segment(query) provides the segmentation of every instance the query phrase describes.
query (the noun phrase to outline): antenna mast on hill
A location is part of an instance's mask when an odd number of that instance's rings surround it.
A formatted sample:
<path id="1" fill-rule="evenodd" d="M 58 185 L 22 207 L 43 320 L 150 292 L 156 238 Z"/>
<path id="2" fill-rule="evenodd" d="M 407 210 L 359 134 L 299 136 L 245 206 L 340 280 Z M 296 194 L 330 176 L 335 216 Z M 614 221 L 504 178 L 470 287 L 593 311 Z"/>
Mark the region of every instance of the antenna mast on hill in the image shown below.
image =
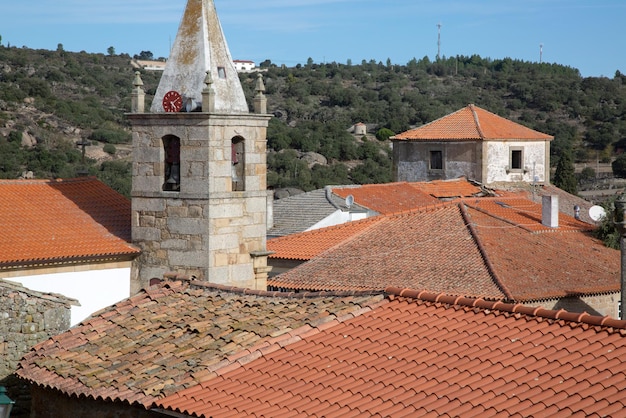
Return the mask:
<path id="1" fill-rule="evenodd" d="M 440 58 L 441 40 L 441 30 L 442 24 L 440 23 L 437 24 L 438 32 L 438 44 L 437 42 L 438 49 L 437 56 L 436 58 L 438 62 Z"/>
<path id="2" fill-rule="evenodd" d="M 542 55 L 543 49 L 543 45 L 541 42 L 540 47 L 540 58 L 539 63 L 542 63 Z"/>

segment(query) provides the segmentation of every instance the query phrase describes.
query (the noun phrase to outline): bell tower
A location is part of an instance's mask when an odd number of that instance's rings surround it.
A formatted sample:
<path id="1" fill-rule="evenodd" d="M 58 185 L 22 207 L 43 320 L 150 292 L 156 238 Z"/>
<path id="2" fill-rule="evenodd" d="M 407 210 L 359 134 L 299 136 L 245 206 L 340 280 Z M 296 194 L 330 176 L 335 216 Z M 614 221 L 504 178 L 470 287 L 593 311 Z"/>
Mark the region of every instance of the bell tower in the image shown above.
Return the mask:
<path id="1" fill-rule="evenodd" d="M 174 44 L 149 112 L 144 113 L 142 80 L 136 75 L 132 97 L 132 113 L 127 115 L 132 126 L 133 146 L 132 194 L 132 240 L 143 252 L 134 262 L 131 281 L 131 293 L 137 292 L 155 278 L 162 278 L 165 272 L 177 272 L 215 283 L 265 290 L 267 277 L 266 224 L 268 194 L 266 190 L 266 130 L 271 116 L 267 114 L 262 78 L 257 79 L 254 112 L 250 112 L 212 0 L 188 0 Z"/>

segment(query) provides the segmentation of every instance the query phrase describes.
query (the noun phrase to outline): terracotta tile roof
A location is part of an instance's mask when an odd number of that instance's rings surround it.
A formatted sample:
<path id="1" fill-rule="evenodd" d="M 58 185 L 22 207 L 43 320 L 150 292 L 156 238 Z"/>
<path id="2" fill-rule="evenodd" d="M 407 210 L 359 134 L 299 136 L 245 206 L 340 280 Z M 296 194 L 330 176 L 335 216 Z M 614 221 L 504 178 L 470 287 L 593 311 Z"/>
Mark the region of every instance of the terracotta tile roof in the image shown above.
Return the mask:
<path id="1" fill-rule="evenodd" d="M 198 417 L 223 416 L 311 416 L 315 417 L 380 416 L 398 417 L 403 416 L 549 416 L 559 417 L 582 416 L 614 416 L 626 409 L 626 401 L 622 394 L 626 380 L 626 322 L 608 318 L 492 302 L 398 289 L 387 289 L 392 295 L 389 302 L 325 329 L 317 330 L 290 344 L 259 352 L 255 359 L 217 371 L 217 376 L 157 402 L 155 407 Z"/>
<path id="2" fill-rule="evenodd" d="M 392 140 L 450 141 L 499 140 L 553 140 L 552 136 L 533 130 L 487 111 L 477 106 L 471 104 L 466 107 L 446 116 L 424 125 L 391 137 Z"/>
<path id="3" fill-rule="evenodd" d="M 63 180 L 0 180 L 0 227 L 3 232 L 3 238 L 0 242 L 0 268 L 8 268 L 16 266 L 52 262 L 74 261 L 84 259 L 137 255 L 139 250 L 130 245 L 131 210 L 130 201 L 93 177 Z"/>
<path id="4" fill-rule="evenodd" d="M 496 278 L 504 285 L 514 300 L 521 301 L 549 299 L 575 295 L 594 294 L 619 291 L 620 263 L 620 252 L 609 248 L 589 234 L 590 226 L 563 214 L 559 218 L 558 232 L 551 228 L 541 225 L 537 212 L 541 210 L 540 205 L 536 204 L 529 205 L 525 208 L 521 205 L 512 210 L 503 206 L 499 212 L 487 207 L 497 205 L 497 201 L 482 200 L 475 206 L 468 203 L 468 216 L 477 240 L 480 244 Z M 532 205 L 537 207 L 533 210 Z"/>
<path id="5" fill-rule="evenodd" d="M 437 203 L 438 199 L 414 186 L 414 183 L 402 182 L 395 183 L 362 185 L 358 186 L 332 187 L 333 193 L 345 200 L 351 194 L 354 198 L 354 202 L 360 205 L 381 214 L 393 213 L 411 209 L 418 207 L 431 205 Z"/>
<path id="6" fill-rule="evenodd" d="M 370 223 L 367 229 L 358 233 L 292 270 L 268 280 L 268 285 L 275 288 L 321 290 L 381 290 L 390 285 L 411 288 L 417 288 L 469 296 L 482 296 L 499 299 L 504 297 L 502 290 L 497 287 L 467 226 L 458 204 L 440 204 L 412 211 L 377 217 L 378 221 Z"/>
<path id="7" fill-rule="evenodd" d="M 354 236 L 383 219 L 376 217 L 371 217 L 362 220 L 344 223 L 338 225 L 271 239 L 267 240 L 266 249 L 275 252 L 268 257 L 272 258 L 276 258 L 296 260 L 309 260 L 340 243 Z"/>
<path id="8" fill-rule="evenodd" d="M 20 377 L 34 384 L 58 390 L 69 396 L 118 401 L 148 406 L 158 398 L 203 381 L 216 369 L 245 355 L 245 349 L 255 346 L 260 347 L 267 341 L 275 337 L 284 344 L 304 333 L 348 315 L 353 315 L 372 304 L 376 304 L 383 300 L 382 294 L 348 292 L 341 294 L 288 294 L 237 289 L 205 283 L 174 281 L 144 290 L 137 295 L 94 314 L 83 323 L 34 347 L 22 360 L 16 374 Z"/>
<path id="9" fill-rule="evenodd" d="M 619 291 L 620 251 L 607 248 L 589 234 L 592 226 L 561 213 L 558 229 L 541 225 L 541 205 L 519 197 L 498 197 L 494 198 L 472 198 L 396 214 L 378 216 L 377 221 L 361 225 L 354 235 L 340 234 L 332 228 L 319 229 L 314 236 L 297 234 L 283 239 L 272 258 L 296 258 L 298 254 L 306 254 L 310 261 L 267 281 L 270 288 L 315 290 L 382 289 L 390 285 L 466 296 L 519 301 L 534 301 L 583 294 L 587 295 Z"/>
<path id="10" fill-rule="evenodd" d="M 447 180 L 436 180 L 428 182 L 421 182 L 409 183 L 415 188 L 436 198 L 441 199 L 467 197 L 482 195 L 483 191 L 479 186 L 475 185 L 463 178 Z"/>

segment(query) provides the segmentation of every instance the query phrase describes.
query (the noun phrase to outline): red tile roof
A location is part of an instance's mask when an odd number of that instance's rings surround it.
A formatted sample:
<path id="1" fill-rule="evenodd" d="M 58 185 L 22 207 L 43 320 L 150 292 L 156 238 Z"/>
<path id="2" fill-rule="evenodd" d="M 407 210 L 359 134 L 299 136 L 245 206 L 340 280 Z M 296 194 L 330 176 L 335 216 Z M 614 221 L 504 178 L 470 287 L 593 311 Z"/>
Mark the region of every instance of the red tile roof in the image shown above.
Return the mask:
<path id="1" fill-rule="evenodd" d="M 337 226 L 321 229 L 312 234 L 298 234 L 280 239 L 280 246 L 272 247 L 273 240 L 268 240 L 268 248 L 275 250 L 274 258 L 293 258 L 310 261 L 267 281 L 272 288 L 317 290 L 382 289 L 390 285 L 466 296 L 519 301 L 532 301 L 584 294 L 594 294 L 619 291 L 620 251 L 608 248 L 589 234 L 593 226 L 560 213 L 558 229 L 541 225 L 541 205 L 518 197 L 498 197 L 494 198 L 471 198 L 397 214 L 380 216 L 366 224 L 361 224 L 355 235 L 337 234 Z M 343 232 L 351 232 L 345 226 Z"/>
<path id="2" fill-rule="evenodd" d="M 390 139 L 395 140 L 446 141 L 452 141 L 499 140 L 553 140 L 552 136 L 533 130 L 487 111 L 477 106 L 471 104 L 466 107 L 446 116 L 424 125 L 391 137 Z"/>
<path id="3" fill-rule="evenodd" d="M 0 180 L 0 193 L 3 197 L 0 201 L 0 228 L 3 232 L 3 238 L 0 242 L 0 269 L 26 265 L 110 257 L 130 256 L 138 254 L 139 250 L 130 245 L 131 211 L 130 201 L 93 177 L 65 180 Z"/>
<path id="4" fill-rule="evenodd" d="M 444 180 L 436 180 L 428 182 L 418 182 L 410 183 L 414 188 L 439 199 L 466 197 L 481 195 L 483 191 L 480 187 L 471 183 L 464 178 L 458 178 L 460 179 Z"/>
<path id="5" fill-rule="evenodd" d="M 438 199 L 432 196 L 427 192 L 422 191 L 414 186 L 414 183 L 400 182 L 395 183 L 363 185 L 354 187 L 331 187 L 334 194 L 344 199 L 351 195 L 354 197 L 354 202 L 359 205 L 382 214 L 398 212 L 418 207 L 430 205 L 438 203 Z"/>
<path id="6" fill-rule="evenodd" d="M 393 294 L 390 302 L 328 328 L 315 330 L 290 344 L 280 346 L 271 343 L 246 360 L 217 371 L 217 376 L 155 403 L 156 407 L 197 417 L 300 416 L 326 417 L 369 416 L 464 416 L 614 416 L 626 409 L 626 400 L 621 394 L 626 386 L 626 321 L 558 311 L 397 289 L 386 289 Z"/>
<path id="7" fill-rule="evenodd" d="M 96 313 L 79 325 L 34 347 L 22 360 L 15 374 L 35 385 L 58 390 L 66 395 L 124 402 L 148 407 L 158 398 L 203 381 L 216 369 L 246 354 L 245 350 L 253 346 L 260 347 L 274 337 L 283 344 L 318 327 L 328 326 L 332 321 L 353 316 L 370 305 L 380 303 L 385 297 L 381 294 L 347 292 L 336 294 L 291 294 L 238 289 L 201 282 L 186 282 L 174 281 L 144 290 L 137 295 Z"/>
<path id="8" fill-rule="evenodd" d="M 340 224 L 332 227 L 307 231 L 301 233 L 279 237 L 267 240 L 266 249 L 274 253 L 268 257 L 295 260 L 308 260 L 358 234 L 372 225 L 382 220 L 382 218 L 376 217 L 371 217 L 366 219 Z"/>

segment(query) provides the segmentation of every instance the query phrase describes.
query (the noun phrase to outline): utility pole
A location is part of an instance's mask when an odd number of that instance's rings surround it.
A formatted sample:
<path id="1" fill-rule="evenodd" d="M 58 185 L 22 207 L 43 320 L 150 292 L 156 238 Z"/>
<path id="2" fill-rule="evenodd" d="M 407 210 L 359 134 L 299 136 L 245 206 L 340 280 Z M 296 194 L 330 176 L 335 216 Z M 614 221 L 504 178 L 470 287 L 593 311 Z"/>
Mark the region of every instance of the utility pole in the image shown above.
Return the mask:
<path id="1" fill-rule="evenodd" d="M 542 63 L 542 55 L 543 49 L 543 45 L 541 42 L 540 47 L 540 56 L 539 63 Z"/>
<path id="2" fill-rule="evenodd" d="M 438 44 L 438 50 L 436 58 L 438 62 L 440 60 L 441 40 L 441 30 L 442 24 L 440 23 L 437 24 L 438 32 L 438 41 L 437 46 Z"/>

